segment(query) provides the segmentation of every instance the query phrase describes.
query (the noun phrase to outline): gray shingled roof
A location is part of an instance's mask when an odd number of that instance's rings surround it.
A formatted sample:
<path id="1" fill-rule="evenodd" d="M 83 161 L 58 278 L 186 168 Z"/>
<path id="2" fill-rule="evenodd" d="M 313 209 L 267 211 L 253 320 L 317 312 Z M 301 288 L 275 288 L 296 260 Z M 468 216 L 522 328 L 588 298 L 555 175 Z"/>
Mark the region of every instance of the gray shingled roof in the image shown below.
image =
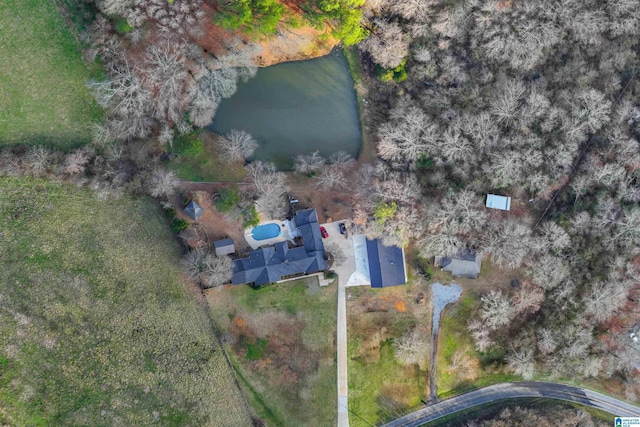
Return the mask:
<path id="1" fill-rule="evenodd" d="M 287 276 L 298 274 L 310 274 L 325 270 L 328 266 L 324 256 L 324 248 L 315 210 L 309 209 L 298 213 L 294 219 L 296 225 L 303 240 L 303 246 L 289 248 L 287 242 L 280 242 L 271 247 L 262 248 L 250 252 L 249 257 L 240 259 L 234 261 L 232 280 L 233 284 L 255 283 L 257 286 L 276 282 Z"/>
<path id="2" fill-rule="evenodd" d="M 466 277 L 476 279 L 481 269 L 481 261 L 474 252 L 467 251 L 452 257 L 439 257 L 437 261 L 442 270 L 452 273 L 452 275 Z"/>
<path id="3" fill-rule="evenodd" d="M 394 246 L 384 246 L 380 239 L 371 240 L 367 239 L 366 242 L 368 258 L 370 278 L 372 288 L 380 288 L 405 284 L 407 280 L 405 272 L 404 256 L 403 251 L 400 247 Z"/>
<path id="4" fill-rule="evenodd" d="M 192 219 L 196 221 L 201 217 L 205 210 L 196 203 L 197 202 L 191 201 L 184 209 L 185 214 L 189 216 Z"/>
<path id="5" fill-rule="evenodd" d="M 230 238 L 219 240 L 213 242 L 214 247 L 216 256 L 220 256 L 227 255 L 235 253 L 235 248 L 233 240 Z"/>

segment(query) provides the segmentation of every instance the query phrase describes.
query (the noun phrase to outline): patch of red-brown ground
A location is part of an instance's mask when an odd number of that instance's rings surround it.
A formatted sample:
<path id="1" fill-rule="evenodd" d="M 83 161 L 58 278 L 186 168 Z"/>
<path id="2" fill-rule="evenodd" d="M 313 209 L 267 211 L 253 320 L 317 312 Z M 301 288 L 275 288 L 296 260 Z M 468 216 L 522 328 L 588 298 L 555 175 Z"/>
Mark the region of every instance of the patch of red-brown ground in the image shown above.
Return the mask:
<path id="1" fill-rule="evenodd" d="M 316 208 L 320 222 L 330 222 L 354 218 L 354 209 L 357 203 L 350 185 L 356 179 L 355 175 L 361 163 L 356 161 L 346 170 L 345 174 L 346 188 L 337 190 L 325 190 L 317 186 L 315 178 L 311 178 L 292 172 L 288 173 L 288 178 L 287 183 L 290 188 L 290 192 L 291 196 L 299 200 L 299 208 Z"/>
<path id="2" fill-rule="evenodd" d="M 202 21 L 201 28 L 205 34 L 201 37 L 192 39 L 206 51 L 216 56 L 227 54 L 227 50 L 225 47 L 225 41 L 232 39 L 238 35 L 235 32 L 226 30 L 220 26 L 213 24 L 214 18 L 217 12 L 216 8 L 209 4 L 203 3 L 201 8 L 206 14 Z"/>
<path id="3" fill-rule="evenodd" d="M 259 341 L 265 340 L 264 354 L 255 360 L 250 360 L 245 363 L 249 369 L 265 376 L 272 385 L 287 389 L 295 386 L 298 381 L 317 368 L 318 355 L 304 345 L 302 335 L 303 321 L 285 316 L 280 313 L 268 313 L 259 317 L 260 322 L 253 322 L 238 316 L 234 317 L 230 325 L 229 332 L 234 338 L 234 352 L 242 358 L 247 358 L 250 346 L 260 346 Z M 266 329 L 261 326 L 266 323 L 270 323 Z"/>
<path id="4" fill-rule="evenodd" d="M 297 28 L 289 28 L 269 37 L 254 38 L 242 32 L 242 29 L 234 30 L 226 30 L 214 23 L 217 10 L 213 5 L 203 4 L 202 9 L 206 15 L 201 21 L 201 28 L 203 33 L 202 37 L 192 37 L 192 40 L 208 52 L 216 56 L 224 55 L 229 51 L 225 46 L 227 41 L 239 37 L 246 42 L 256 42 L 261 45 L 262 49 L 255 58 L 255 64 L 262 67 L 276 64 L 282 62 L 314 58 L 328 54 L 339 41 L 331 36 L 326 37 L 330 27 L 324 26 L 319 29 L 309 25 L 302 25 Z M 297 1 L 283 1 L 288 10 L 284 13 L 288 18 L 295 17 L 301 18 L 302 12 Z M 319 35 L 326 35 L 321 39 Z"/>
<path id="5" fill-rule="evenodd" d="M 195 223 L 198 230 L 205 233 L 206 237 L 207 243 L 211 244 L 213 241 L 226 238 L 233 238 L 237 252 L 247 249 L 248 245 L 244 237 L 244 230 L 240 219 L 231 217 L 218 212 L 210 196 L 227 184 L 219 183 L 201 183 L 181 182 L 177 193 L 171 197 L 170 202 L 175 206 L 178 217 L 186 220 L 191 224 Z M 195 222 L 184 213 L 183 208 L 190 199 L 199 204 L 204 210 L 204 214 Z"/>

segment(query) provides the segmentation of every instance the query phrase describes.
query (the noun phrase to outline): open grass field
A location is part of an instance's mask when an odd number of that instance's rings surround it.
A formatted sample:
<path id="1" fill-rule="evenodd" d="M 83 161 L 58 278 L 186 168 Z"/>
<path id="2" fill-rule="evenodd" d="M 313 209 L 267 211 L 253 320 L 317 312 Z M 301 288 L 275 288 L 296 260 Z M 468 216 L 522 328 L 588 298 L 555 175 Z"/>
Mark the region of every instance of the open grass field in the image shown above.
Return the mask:
<path id="1" fill-rule="evenodd" d="M 271 285 L 256 290 L 248 286 L 238 286 L 219 288 L 208 291 L 207 298 L 216 322 L 225 333 L 226 340 L 235 365 L 243 381 L 249 402 L 256 412 L 270 426 L 331 426 L 336 424 L 336 367 L 335 362 L 336 308 L 337 298 L 335 285 L 320 288 L 315 277 Z"/>
<path id="2" fill-rule="evenodd" d="M 379 290 L 373 290 L 367 287 L 347 289 L 348 336 L 348 371 L 350 426 L 363 426 L 378 425 L 398 417 L 419 407 L 423 398 L 428 394 L 427 386 L 428 346 L 425 350 L 425 357 L 420 365 L 402 365 L 395 356 L 393 342 L 415 328 L 419 328 L 427 341 L 429 340 L 431 312 L 430 307 L 430 293 L 428 284 L 414 279 L 413 284 Z"/>
<path id="3" fill-rule="evenodd" d="M 205 305 L 193 287 L 185 282 L 178 267 L 179 252 L 159 207 L 147 199 L 98 200 L 90 190 L 40 180 L 0 178 L 0 425 L 89 425 L 93 426 L 136 425 L 246 426 L 251 424 L 248 411 L 216 339 Z"/>
<path id="4" fill-rule="evenodd" d="M 29 144 L 43 144 L 64 149 L 88 142 L 91 137 L 91 122 L 101 117 L 101 111 L 86 87 L 89 72 L 82 60 L 76 43 L 52 0 L 2 0 L 0 7 L 0 146 L 22 143 Z"/>

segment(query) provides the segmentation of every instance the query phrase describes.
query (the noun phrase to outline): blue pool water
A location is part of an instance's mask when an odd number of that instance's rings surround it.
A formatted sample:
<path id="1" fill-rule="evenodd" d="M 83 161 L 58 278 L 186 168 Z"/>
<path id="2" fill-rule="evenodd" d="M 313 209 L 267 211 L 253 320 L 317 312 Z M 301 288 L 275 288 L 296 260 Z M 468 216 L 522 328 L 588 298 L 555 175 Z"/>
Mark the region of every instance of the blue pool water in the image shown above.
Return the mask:
<path id="1" fill-rule="evenodd" d="M 258 240 L 264 240 L 273 238 L 279 236 L 281 233 L 279 224 L 274 223 L 268 223 L 270 224 L 265 224 L 254 227 L 251 232 L 253 239 Z"/>

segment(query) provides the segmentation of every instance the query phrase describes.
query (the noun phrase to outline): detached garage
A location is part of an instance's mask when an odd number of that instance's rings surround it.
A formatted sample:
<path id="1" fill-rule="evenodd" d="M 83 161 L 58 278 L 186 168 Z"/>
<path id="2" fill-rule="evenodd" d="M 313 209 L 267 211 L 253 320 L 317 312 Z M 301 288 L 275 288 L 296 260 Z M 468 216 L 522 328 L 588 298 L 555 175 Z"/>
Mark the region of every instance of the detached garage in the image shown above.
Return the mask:
<path id="1" fill-rule="evenodd" d="M 373 288 L 381 288 L 406 284 L 408 281 L 403 248 L 396 246 L 385 246 L 380 239 L 369 240 L 363 235 L 356 235 L 354 238 L 354 250 L 356 266 L 356 272 L 350 278 L 347 286 L 369 285 Z"/>

